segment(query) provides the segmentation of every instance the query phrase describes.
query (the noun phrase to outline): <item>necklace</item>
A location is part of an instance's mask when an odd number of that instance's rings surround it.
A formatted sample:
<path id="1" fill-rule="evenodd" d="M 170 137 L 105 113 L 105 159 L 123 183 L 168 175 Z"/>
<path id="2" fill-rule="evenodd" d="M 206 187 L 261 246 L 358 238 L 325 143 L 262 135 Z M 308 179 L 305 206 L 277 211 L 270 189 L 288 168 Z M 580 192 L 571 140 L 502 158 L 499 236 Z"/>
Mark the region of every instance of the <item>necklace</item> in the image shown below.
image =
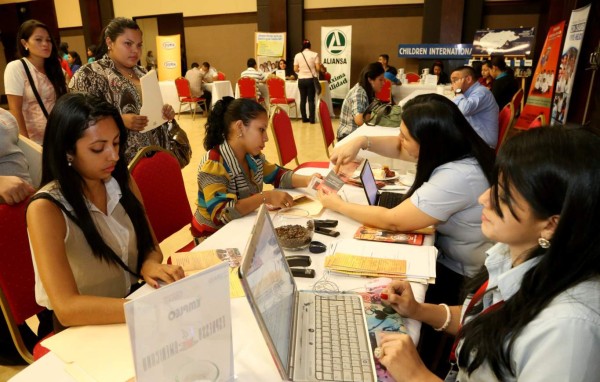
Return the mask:
<path id="1" fill-rule="evenodd" d="M 128 78 L 133 79 L 135 72 L 134 73 L 133 69 L 127 69 L 130 71 L 126 72 L 125 72 L 124 68 L 123 70 L 119 69 L 119 72 L 125 76 L 130 77 Z"/>

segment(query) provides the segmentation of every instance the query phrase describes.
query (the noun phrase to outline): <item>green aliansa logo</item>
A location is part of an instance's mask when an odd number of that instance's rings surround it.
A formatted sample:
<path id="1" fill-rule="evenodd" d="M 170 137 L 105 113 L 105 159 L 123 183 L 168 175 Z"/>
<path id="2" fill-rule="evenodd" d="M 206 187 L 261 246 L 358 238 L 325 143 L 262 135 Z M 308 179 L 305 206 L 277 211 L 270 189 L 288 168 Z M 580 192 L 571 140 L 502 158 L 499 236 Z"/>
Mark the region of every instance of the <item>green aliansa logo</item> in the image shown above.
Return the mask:
<path id="1" fill-rule="evenodd" d="M 340 30 L 333 30 L 327 34 L 326 39 L 326 46 L 329 53 L 333 55 L 337 55 L 342 53 L 346 47 L 346 37 L 344 33 Z"/>

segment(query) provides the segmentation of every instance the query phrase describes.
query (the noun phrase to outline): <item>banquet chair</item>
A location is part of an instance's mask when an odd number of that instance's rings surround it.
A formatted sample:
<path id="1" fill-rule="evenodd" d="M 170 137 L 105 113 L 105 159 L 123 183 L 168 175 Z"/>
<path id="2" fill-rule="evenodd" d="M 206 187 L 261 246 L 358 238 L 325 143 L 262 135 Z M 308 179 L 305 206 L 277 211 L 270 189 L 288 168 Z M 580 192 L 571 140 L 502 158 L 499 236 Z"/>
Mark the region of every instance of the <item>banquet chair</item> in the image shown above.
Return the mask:
<path id="1" fill-rule="evenodd" d="M 529 129 L 542 127 L 546 125 L 546 123 L 545 118 L 543 114 L 539 114 L 531 123 L 530 122 Z"/>
<path id="2" fill-rule="evenodd" d="M 392 98 L 391 93 L 391 86 L 392 84 L 390 80 L 386 79 L 384 79 L 384 84 L 381 90 L 377 93 L 375 95 L 376 98 L 385 103 L 390 103 Z"/>
<path id="3" fill-rule="evenodd" d="M 508 132 L 512 125 L 514 120 L 514 110 L 511 103 L 509 103 L 499 112 L 498 135 L 498 141 L 496 147 L 496 154 L 506 137 Z"/>
<path id="4" fill-rule="evenodd" d="M 289 98 L 286 96 L 285 81 L 278 77 L 272 76 L 267 79 L 266 83 L 268 88 L 270 100 L 269 113 L 270 114 L 273 108 L 277 107 L 279 105 L 286 105 L 288 109 L 288 115 L 291 114 L 292 106 L 295 110 L 295 116 L 298 117 L 298 110 L 297 105 L 294 98 Z"/>
<path id="5" fill-rule="evenodd" d="M 192 213 L 185 189 L 182 173 L 178 161 L 172 153 L 158 146 L 148 146 L 140 149 L 128 166 L 130 174 L 135 181 L 141 193 L 147 216 L 156 238 L 159 243 L 183 228 L 191 225 Z M 178 251 L 190 251 L 194 246 L 193 240 Z"/>
<path id="6" fill-rule="evenodd" d="M 225 81 L 226 79 L 226 75 L 222 72 L 218 72 L 217 75 L 217 80 L 220 81 Z"/>
<path id="7" fill-rule="evenodd" d="M 195 113 L 197 102 L 204 106 L 205 113 L 208 110 L 207 107 L 206 99 L 202 97 L 196 97 L 192 96 L 190 87 L 189 82 L 186 78 L 182 77 L 178 77 L 175 81 L 175 83 L 177 90 L 179 101 L 180 102 L 178 114 L 178 120 L 181 113 L 181 108 L 182 104 L 186 103 L 190 107 L 192 114 L 192 119 L 195 120 Z"/>
<path id="8" fill-rule="evenodd" d="M 330 157 L 329 148 L 330 145 L 335 146 L 335 135 L 328 107 L 325 101 L 321 100 L 319 101 L 318 110 L 319 120 L 321 127 L 325 147 L 326 151 L 328 157 Z"/>
<path id="9" fill-rule="evenodd" d="M 238 83 L 239 92 L 240 98 L 246 98 L 255 100 L 266 108 L 266 103 L 264 97 L 259 97 L 257 92 L 257 88 L 255 79 L 250 77 L 245 76 L 240 78 L 237 83 Z"/>
<path id="10" fill-rule="evenodd" d="M 521 109 L 522 102 L 524 94 L 524 92 L 523 88 L 519 88 L 519 89 L 514 95 L 512 98 L 511 103 L 513 105 L 513 109 L 515 114 L 515 117 L 519 116 Z"/>
<path id="11" fill-rule="evenodd" d="M 298 154 L 293 132 L 291 120 L 286 112 L 277 105 L 270 117 L 270 124 L 279 159 L 279 163 L 283 167 L 293 160 L 296 164 L 294 171 L 305 167 L 324 168 L 329 168 L 329 162 L 305 162 L 300 164 L 298 160 Z"/>
<path id="12" fill-rule="evenodd" d="M 406 72 L 406 79 L 408 83 L 418 83 L 420 80 L 420 76 L 416 73 L 412 72 L 408 72 L 407 74 Z"/>
<path id="13" fill-rule="evenodd" d="M 0 298 L 0 306 L 15 346 L 19 354 L 26 362 L 31 363 L 39 357 L 34 357 L 27 347 L 18 326 L 27 325 L 26 320 L 45 310 L 36 303 L 34 290 L 35 278 L 32 259 L 26 225 L 26 208 L 30 200 L 28 199 L 15 205 L 0 204 L 0 247 Z M 45 354 L 48 350 L 42 347 L 38 342 L 33 353 Z"/>

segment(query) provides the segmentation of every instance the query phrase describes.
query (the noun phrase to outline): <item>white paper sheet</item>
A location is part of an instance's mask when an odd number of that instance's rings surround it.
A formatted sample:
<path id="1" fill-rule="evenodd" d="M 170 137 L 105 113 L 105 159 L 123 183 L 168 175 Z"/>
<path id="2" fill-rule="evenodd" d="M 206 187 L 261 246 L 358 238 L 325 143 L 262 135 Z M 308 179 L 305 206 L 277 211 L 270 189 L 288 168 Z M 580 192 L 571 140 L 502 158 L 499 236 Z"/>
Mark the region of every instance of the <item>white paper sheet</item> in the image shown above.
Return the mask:
<path id="1" fill-rule="evenodd" d="M 156 70 L 150 70 L 147 74 L 140 78 L 140 82 L 142 91 L 142 96 L 143 104 L 140 110 L 140 115 L 148 117 L 148 123 L 142 132 L 146 132 L 154 129 L 165 123 L 167 121 L 162 117 L 163 99 L 161 93 Z"/>

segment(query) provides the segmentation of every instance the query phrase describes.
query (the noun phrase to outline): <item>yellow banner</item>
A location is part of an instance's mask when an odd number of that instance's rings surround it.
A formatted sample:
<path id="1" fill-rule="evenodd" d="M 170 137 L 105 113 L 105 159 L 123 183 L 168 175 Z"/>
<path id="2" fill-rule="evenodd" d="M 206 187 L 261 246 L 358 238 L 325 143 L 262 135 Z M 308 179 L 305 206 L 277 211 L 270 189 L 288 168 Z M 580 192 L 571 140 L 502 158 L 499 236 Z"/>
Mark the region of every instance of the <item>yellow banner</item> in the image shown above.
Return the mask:
<path id="1" fill-rule="evenodd" d="M 157 68 L 159 81 L 175 80 L 177 78 L 182 76 L 181 59 L 181 55 L 180 34 L 167 36 L 156 36 L 157 54 Z"/>

